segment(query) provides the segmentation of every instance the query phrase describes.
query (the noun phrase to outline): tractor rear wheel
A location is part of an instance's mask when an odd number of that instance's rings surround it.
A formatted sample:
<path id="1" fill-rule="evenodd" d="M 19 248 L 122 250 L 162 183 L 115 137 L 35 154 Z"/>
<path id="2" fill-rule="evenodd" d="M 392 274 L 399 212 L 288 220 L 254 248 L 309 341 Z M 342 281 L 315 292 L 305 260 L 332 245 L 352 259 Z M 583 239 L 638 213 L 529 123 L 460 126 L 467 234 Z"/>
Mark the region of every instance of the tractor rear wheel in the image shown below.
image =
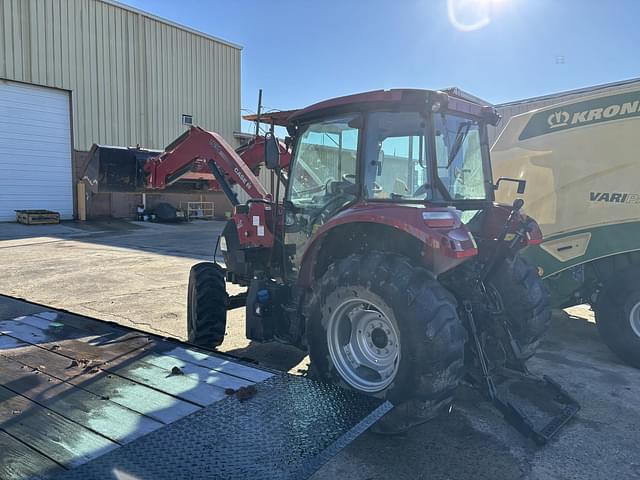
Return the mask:
<path id="1" fill-rule="evenodd" d="M 636 368 L 640 368 L 640 267 L 633 267 L 625 271 L 616 274 L 615 279 L 600 293 L 594 306 L 596 323 L 602 338 L 609 348 L 623 360 Z"/>
<path id="2" fill-rule="evenodd" d="M 407 258 L 397 255 L 374 252 L 364 255 L 354 254 L 332 264 L 318 282 L 311 298 L 307 313 L 307 331 L 312 373 L 320 379 L 372 396 L 389 400 L 395 405 L 409 406 L 425 420 L 434 416 L 441 408 L 449 406 L 463 373 L 466 332 L 458 317 L 455 298 L 423 268 L 414 266 Z"/>
<path id="3" fill-rule="evenodd" d="M 188 287 L 187 310 L 188 341 L 196 345 L 207 348 L 213 348 L 218 346 L 223 342 L 226 326 L 226 315 L 228 300 L 225 282 L 225 273 L 220 265 L 209 262 L 203 262 L 195 265 L 191 268 Z"/>
<path id="4" fill-rule="evenodd" d="M 521 350 L 521 360 L 525 361 L 534 355 L 544 335 L 549 327 L 552 314 L 548 292 L 536 269 L 518 254 L 512 258 L 507 258 L 492 276 L 489 285 L 496 289 L 501 299 L 510 329 Z"/>

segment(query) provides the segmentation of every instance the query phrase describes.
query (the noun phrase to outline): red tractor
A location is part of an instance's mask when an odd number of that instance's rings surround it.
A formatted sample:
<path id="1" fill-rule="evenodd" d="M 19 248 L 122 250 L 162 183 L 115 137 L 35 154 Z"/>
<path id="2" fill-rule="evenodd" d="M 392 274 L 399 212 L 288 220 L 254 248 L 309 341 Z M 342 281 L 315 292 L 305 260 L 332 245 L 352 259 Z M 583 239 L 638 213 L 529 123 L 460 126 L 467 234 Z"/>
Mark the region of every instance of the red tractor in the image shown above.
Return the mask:
<path id="1" fill-rule="evenodd" d="M 246 163 L 217 135 L 194 127 L 163 154 L 146 162 L 147 187 L 161 187 L 168 178 L 209 170 L 234 205 L 234 212 L 217 244 L 225 263 L 199 263 L 191 269 L 188 293 L 188 340 L 210 349 L 224 342 L 227 310 L 246 305 L 246 336 L 255 342 L 281 341 L 308 351 L 314 377 L 392 402 L 403 415 L 391 415 L 384 428 L 394 431 L 429 418 L 451 405 L 454 392 L 463 380 L 481 387 L 507 419 L 523 433 L 543 443 L 579 410 L 574 400 L 547 376 L 542 381 L 529 375 L 524 362 L 533 355 L 549 325 L 551 314 L 547 292 L 535 269 L 518 256 L 518 250 L 543 240 L 537 222 L 520 212 L 522 200 L 505 206 L 494 203 L 494 191 L 502 181 L 518 181 L 518 192 L 524 191 L 525 180 L 502 178 L 493 184 L 486 127 L 499 119 L 494 110 L 442 92 L 406 89 L 369 92 L 325 101 L 300 110 L 273 115 L 269 120 L 286 128 L 289 135 L 282 146 L 271 133 L 256 144 L 268 168 L 275 170 L 284 185 L 284 196 L 268 194 Z M 540 428 L 504 393 L 509 382 L 527 380 L 550 392 L 561 405 L 560 413 Z M 246 294 L 228 297 L 225 282 L 248 287 Z M 235 182 L 252 197 L 240 205 L 231 187 Z"/>

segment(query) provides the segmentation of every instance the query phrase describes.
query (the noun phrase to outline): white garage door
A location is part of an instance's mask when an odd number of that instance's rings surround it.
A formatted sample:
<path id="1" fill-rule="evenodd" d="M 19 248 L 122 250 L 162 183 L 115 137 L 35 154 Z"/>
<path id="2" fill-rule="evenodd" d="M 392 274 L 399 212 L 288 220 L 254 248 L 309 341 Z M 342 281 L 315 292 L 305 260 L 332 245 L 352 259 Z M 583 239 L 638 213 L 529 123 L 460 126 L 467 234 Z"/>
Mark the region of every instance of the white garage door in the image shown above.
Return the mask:
<path id="1" fill-rule="evenodd" d="M 71 137 L 69 98 L 68 93 L 62 91 L 0 80 L 0 221 L 15 220 L 15 209 L 45 209 L 59 212 L 62 218 L 70 220 L 73 216 L 73 203 Z"/>

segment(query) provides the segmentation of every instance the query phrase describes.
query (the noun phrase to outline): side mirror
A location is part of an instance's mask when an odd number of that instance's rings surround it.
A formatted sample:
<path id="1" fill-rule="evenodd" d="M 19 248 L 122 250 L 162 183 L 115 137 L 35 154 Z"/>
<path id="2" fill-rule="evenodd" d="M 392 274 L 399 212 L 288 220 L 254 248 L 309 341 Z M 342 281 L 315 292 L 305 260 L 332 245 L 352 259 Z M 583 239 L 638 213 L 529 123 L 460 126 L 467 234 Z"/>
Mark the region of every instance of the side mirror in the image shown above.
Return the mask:
<path id="1" fill-rule="evenodd" d="M 273 133 L 269 132 L 265 134 L 264 147 L 264 158 L 265 164 L 267 169 L 275 169 L 279 167 L 280 163 L 280 150 L 279 143 L 277 139 Z"/>
<path id="2" fill-rule="evenodd" d="M 509 178 L 505 177 L 500 177 L 497 181 L 495 185 L 493 186 L 494 190 L 498 190 L 501 181 L 505 181 L 514 182 L 518 184 L 517 189 L 517 193 L 520 194 L 524 194 L 526 186 L 526 180 Z"/>

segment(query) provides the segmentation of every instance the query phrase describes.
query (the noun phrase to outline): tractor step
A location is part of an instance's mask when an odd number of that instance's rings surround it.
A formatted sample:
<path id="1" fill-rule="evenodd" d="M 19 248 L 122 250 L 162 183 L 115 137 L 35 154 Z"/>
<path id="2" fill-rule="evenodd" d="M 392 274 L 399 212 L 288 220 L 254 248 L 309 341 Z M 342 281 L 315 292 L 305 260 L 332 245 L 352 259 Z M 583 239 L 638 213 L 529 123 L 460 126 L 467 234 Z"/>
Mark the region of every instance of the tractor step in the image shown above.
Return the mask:
<path id="1" fill-rule="evenodd" d="M 481 389 L 503 415 L 506 421 L 523 435 L 540 445 L 546 444 L 580 409 L 578 402 L 556 382 L 546 375 L 540 378 L 530 374 L 520 354 L 520 349 L 506 324 L 505 331 L 511 340 L 511 357 L 513 358 L 514 368 L 505 368 L 489 369 L 489 361 L 479 336 L 471 304 L 464 301 L 465 316 L 473 341 L 474 349 L 480 370 L 478 376 L 470 371 L 467 376 L 471 384 Z"/>
<path id="2" fill-rule="evenodd" d="M 495 394 L 492 399 L 493 404 L 503 415 L 506 421 L 526 437 L 531 438 L 537 445 L 544 445 L 555 436 L 566 423 L 577 414 L 580 409 L 579 403 L 556 382 L 548 376 L 536 377 L 530 374 L 504 368 L 493 379 L 496 386 Z"/>

